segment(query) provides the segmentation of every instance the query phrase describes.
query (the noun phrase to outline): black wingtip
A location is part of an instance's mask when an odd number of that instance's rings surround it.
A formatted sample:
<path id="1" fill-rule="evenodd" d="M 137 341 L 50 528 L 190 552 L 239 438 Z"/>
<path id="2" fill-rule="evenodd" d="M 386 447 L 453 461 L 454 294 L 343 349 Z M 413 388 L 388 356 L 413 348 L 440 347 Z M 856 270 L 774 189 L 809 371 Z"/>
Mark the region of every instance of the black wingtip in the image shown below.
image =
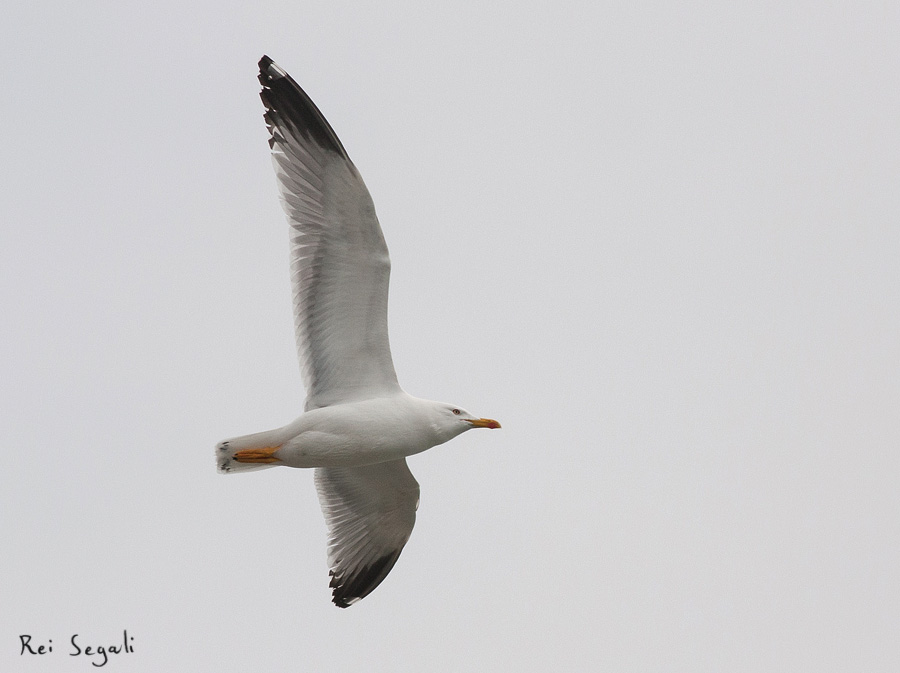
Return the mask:
<path id="1" fill-rule="evenodd" d="M 330 571 L 331 579 L 330 586 L 333 590 L 333 603 L 340 608 L 347 608 L 364 598 L 376 588 L 387 576 L 397 561 L 400 555 L 400 549 L 398 552 L 385 555 L 359 571 L 351 577 L 340 579 Z"/>
<path id="2" fill-rule="evenodd" d="M 291 78 L 289 74 L 265 54 L 259 61 L 259 81 L 262 86 L 260 96 L 266 109 L 265 118 L 273 134 L 269 146 L 274 147 L 276 141 L 275 130 L 294 135 L 298 134 L 304 139 L 341 156 L 349 161 L 349 156 L 332 128 L 321 112 L 301 87 Z"/>

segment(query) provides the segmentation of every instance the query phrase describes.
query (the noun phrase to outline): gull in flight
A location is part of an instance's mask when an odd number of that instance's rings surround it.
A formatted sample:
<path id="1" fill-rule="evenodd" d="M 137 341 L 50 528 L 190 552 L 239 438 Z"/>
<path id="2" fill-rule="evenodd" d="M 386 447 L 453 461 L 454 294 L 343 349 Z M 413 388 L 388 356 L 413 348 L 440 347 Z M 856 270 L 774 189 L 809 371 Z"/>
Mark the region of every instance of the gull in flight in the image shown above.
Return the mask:
<path id="1" fill-rule="evenodd" d="M 262 101 L 281 198 L 291 229 L 291 271 L 296 339 L 306 398 L 304 413 L 285 427 L 222 441 L 215 447 L 218 471 L 229 473 L 281 466 L 315 469 L 315 484 L 329 533 L 328 558 L 334 604 L 345 609 L 373 591 L 392 569 L 413 529 L 420 487 L 407 466 L 406 457 L 427 450 L 473 428 L 500 428 L 498 421 L 474 416 L 459 406 L 411 397 L 398 384 L 388 341 L 387 312 L 390 259 L 367 187 L 337 136 L 310 98 L 283 69 L 265 55 L 259 62 Z"/>

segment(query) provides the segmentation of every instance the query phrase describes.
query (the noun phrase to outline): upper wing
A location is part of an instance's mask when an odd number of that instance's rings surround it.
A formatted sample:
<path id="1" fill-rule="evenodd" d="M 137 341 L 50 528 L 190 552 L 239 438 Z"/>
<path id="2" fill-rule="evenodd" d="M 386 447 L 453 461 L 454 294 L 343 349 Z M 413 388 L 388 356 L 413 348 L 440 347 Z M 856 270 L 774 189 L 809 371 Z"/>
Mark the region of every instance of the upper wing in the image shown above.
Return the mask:
<path id="1" fill-rule="evenodd" d="M 271 134 L 270 143 L 284 208 L 291 226 L 291 270 L 297 345 L 307 397 L 306 408 L 310 409 L 348 401 L 373 397 L 400 390 L 388 345 L 387 306 L 390 265 L 388 252 L 367 187 L 329 124 L 304 91 L 266 55 L 259 62 L 265 118 Z"/>
<path id="2" fill-rule="evenodd" d="M 403 459 L 359 467 L 321 468 L 315 469 L 315 481 L 320 502 L 329 531 L 328 558 L 334 602 L 338 607 L 347 607 L 363 598 L 378 586 L 394 566 L 412 531 L 419 499 L 419 486 Z"/>

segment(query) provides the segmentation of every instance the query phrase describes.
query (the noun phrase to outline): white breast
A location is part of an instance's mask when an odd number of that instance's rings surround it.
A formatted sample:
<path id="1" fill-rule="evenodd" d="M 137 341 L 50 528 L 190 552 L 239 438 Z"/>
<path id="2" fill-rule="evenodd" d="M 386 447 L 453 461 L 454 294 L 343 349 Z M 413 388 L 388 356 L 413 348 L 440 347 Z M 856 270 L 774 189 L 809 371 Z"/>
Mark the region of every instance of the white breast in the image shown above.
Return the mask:
<path id="1" fill-rule="evenodd" d="M 367 465 L 401 458 L 421 452 L 445 441 L 436 427 L 430 406 L 402 392 L 401 394 L 315 409 L 306 413 L 286 429 L 292 436 L 276 455 L 285 465 L 295 467 L 323 467 Z"/>

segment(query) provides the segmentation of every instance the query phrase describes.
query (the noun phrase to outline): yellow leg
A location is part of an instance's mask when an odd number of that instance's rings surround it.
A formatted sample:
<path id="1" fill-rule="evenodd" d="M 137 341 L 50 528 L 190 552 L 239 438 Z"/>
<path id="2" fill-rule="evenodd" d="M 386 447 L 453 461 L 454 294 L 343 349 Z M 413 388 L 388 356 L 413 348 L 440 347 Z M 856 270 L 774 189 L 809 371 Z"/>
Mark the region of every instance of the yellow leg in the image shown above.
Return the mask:
<path id="1" fill-rule="evenodd" d="M 238 462 L 247 463 L 271 463 L 280 461 L 273 454 L 281 448 L 279 445 L 275 447 L 267 447 L 256 449 L 249 449 L 238 451 L 233 455 L 233 459 Z"/>

